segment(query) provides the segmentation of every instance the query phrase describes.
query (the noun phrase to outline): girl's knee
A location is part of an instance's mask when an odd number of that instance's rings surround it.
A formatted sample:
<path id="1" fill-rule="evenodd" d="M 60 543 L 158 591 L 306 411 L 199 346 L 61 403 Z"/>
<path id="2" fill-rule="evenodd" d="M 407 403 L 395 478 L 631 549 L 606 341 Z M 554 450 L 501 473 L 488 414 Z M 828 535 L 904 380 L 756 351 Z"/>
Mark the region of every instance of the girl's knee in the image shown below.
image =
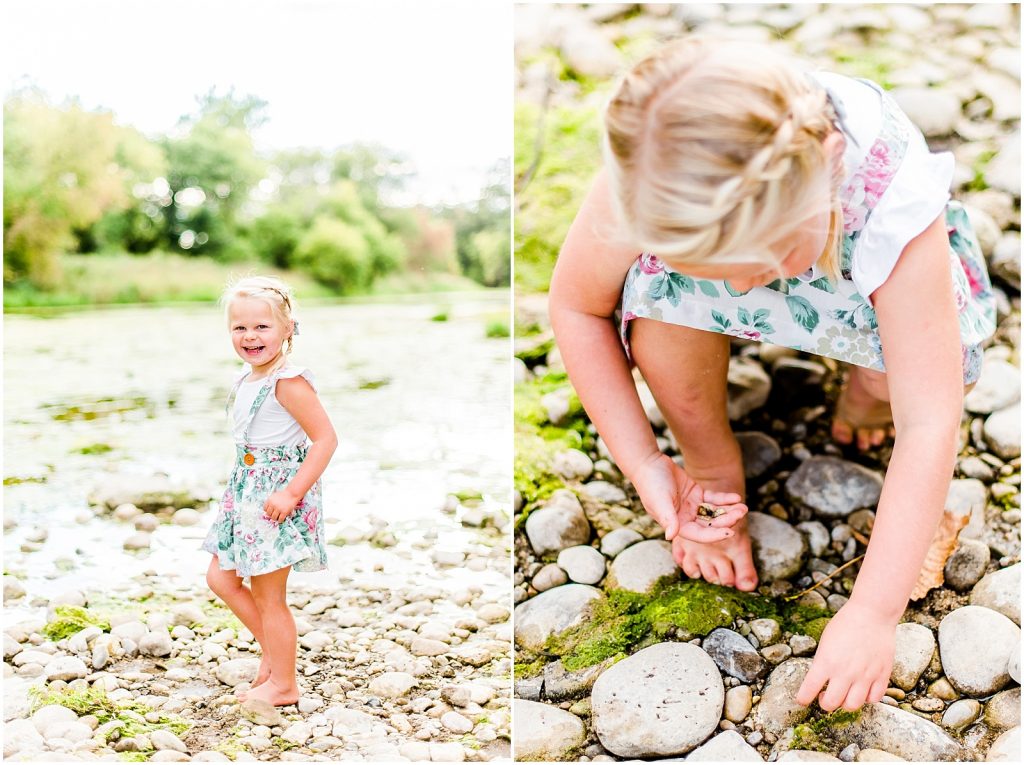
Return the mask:
<path id="1" fill-rule="evenodd" d="M 239 589 L 242 585 L 242 579 L 237 576 L 231 571 L 227 571 L 221 570 L 214 562 L 208 569 L 206 576 L 206 581 L 209 588 L 217 595 L 222 597 Z"/>

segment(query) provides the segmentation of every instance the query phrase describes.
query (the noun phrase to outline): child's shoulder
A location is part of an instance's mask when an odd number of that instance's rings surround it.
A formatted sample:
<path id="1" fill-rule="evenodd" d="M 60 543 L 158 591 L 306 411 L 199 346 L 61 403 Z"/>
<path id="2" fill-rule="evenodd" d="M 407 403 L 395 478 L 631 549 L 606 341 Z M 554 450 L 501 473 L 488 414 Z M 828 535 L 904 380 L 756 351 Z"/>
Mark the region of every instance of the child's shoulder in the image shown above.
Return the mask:
<path id="1" fill-rule="evenodd" d="M 317 387 L 313 373 L 308 367 L 297 365 L 289 364 L 273 373 L 276 382 L 283 380 L 288 380 L 300 377 L 304 378 L 313 389 L 317 393 Z"/>

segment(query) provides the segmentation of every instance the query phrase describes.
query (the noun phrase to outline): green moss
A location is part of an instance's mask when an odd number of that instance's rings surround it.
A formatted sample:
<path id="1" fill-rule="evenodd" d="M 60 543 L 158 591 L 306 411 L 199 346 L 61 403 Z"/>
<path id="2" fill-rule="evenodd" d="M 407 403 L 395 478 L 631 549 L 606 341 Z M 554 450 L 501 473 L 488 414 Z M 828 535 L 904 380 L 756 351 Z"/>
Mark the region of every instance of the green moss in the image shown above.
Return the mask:
<path id="1" fill-rule="evenodd" d="M 148 751 L 129 751 L 118 753 L 118 758 L 123 761 L 138 762 L 144 762 L 149 760 L 149 756 L 152 750 Z"/>
<path id="2" fill-rule="evenodd" d="M 486 326 L 485 333 L 486 337 L 491 338 L 506 338 L 510 336 L 510 330 L 507 322 L 502 320 L 489 321 Z"/>
<path id="3" fill-rule="evenodd" d="M 445 311 L 441 311 L 431 316 L 431 322 L 447 322 L 449 318 L 449 314 Z"/>
<path id="4" fill-rule="evenodd" d="M 544 649 L 552 655 L 560 657 L 566 669 L 573 670 L 593 665 L 608 658 L 624 656 L 645 644 L 671 639 L 685 640 L 706 635 L 718 627 L 731 627 L 738 618 L 774 618 L 788 631 L 806 633 L 818 639 L 827 619 L 821 610 L 716 585 L 700 580 L 678 581 L 668 576 L 659 582 L 648 595 L 619 590 L 611 590 L 606 598 L 591 606 L 588 619 L 579 626 L 549 639 Z"/>
<path id="5" fill-rule="evenodd" d="M 46 483 L 48 479 L 44 476 L 29 476 L 25 477 L 15 476 L 8 476 L 3 479 L 3 485 L 6 486 L 17 485 L 25 483 Z"/>
<path id="6" fill-rule="evenodd" d="M 520 680 L 538 676 L 542 673 L 547 662 L 543 656 L 531 657 L 525 654 L 521 654 L 516 656 L 514 664 L 514 675 L 515 679 Z"/>
<path id="7" fill-rule="evenodd" d="M 95 626 L 105 631 L 110 629 L 110 623 L 91 614 L 86 609 L 76 606 L 62 605 L 55 608 L 56 619 L 48 624 L 42 629 L 45 636 L 55 642 L 66 638 L 90 626 Z"/>
<path id="8" fill-rule="evenodd" d="M 861 714 L 860 710 L 854 712 L 850 712 L 840 709 L 813 719 L 806 723 L 795 726 L 790 748 L 824 752 L 833 752 L 843 748 L 848 742 L 844 741 L 841 732 L 842 728 L 857 720 Z"/>
<path id="9" fill-rule="evenodd" d="M 34 687 L 29 689 L 32 713 L 44 706 L 59 705 L 72 710 L 80 717 L 84 715 L 95 715 L 100 725 L 113 721 L 118 723 L 117 731 L 120 738 L 132 737 L 159 729 L 167 729 L 179 736 L 185 733 L 192 725 L 182 717 L 160 713 L 157 722 L 149 722 L 143 716 L 153 711 L 151 707 L 134 701 L 118 703 L 110 699 L 103 689 L 91 687 L 83 691 L 78 691 L 67 688 L 57 691 L 50 691 L 44 688 Z"/>
<path id="10" fill-rule="evenodd" d="M 271 744 L 283 752 L 298 747 L 298 745 L 291 741 L 284 739 L 279 736 L 274 736 L 271 740 Z"/>
<path id="11" fill-rule="evenodd" d="M 77 453 L 85 455 L 98 455 L 107 453 L 113 451 L 113 447 L 105 443 L 93 443 L 74 450 Z"/>
<path id="12" fill-rule="evenodd" d="M 993 150 L 986 150 L 981 152 L 972 164 L 971 168 L 974 174 L 973 178 L 966 186 L 966 190 L 971 191 L 981 191 L 987 189 L 988 185 L 985 179 L 985 173 L 988 165 L 997 152 Z"/>

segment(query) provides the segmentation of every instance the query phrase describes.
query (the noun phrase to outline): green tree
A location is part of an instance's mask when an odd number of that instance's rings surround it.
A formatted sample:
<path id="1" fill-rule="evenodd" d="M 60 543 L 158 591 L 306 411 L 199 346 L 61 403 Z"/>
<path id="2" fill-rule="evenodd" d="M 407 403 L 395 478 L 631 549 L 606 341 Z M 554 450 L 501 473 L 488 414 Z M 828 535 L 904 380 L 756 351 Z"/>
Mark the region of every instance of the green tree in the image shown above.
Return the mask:
<path id="1" fill-rule="evenodd" d="M 320 282 L 344 293 L 357 291 L 369 285 L 372 279 L 372 258 L 368 241 L 357 228 L 343 221 L 326 216 L 319 216 L 314 221 L 312 227 L 300 241 L 294 253 L 294 263 Z"/>
<path id="2" fill-rule="evenodd" d="M 9 283 L 23 278 L 40 288 L 53 287 L 60 276 L 58 254 L 77 246 L 75 232 L 85 230 L 109 211 L 127 208 L 132 202 L 131 188 L 143 179 L 150 180 L 164 171 L 164 155 L 134 129 L 115 125 L 113 113 L 85 111 L 76 101 L 61 109 L 50 106 L 40 92 L 22 92 L 10 98 L 4 106 L 4 282 Z"/>
<path id="3" fill-rule="evenodd" d="M 250 95 L 236 97 L 233 89 L 221 97 L 212 90 L 198 98 L 199 108 L 197 114 L 184 116 L 179 122 L 180 136 L 164 138 L 164 145 L 169 164 L 168 178 L 172 202 L 164 208 L 170 247 L 197 254 L 204 253 L 230 258 L 236 245 L 236 225 L 252 189 L 265 176 L 266 164 L 255 152 L 250 131 L 264 122 L 266 102 Z"/>

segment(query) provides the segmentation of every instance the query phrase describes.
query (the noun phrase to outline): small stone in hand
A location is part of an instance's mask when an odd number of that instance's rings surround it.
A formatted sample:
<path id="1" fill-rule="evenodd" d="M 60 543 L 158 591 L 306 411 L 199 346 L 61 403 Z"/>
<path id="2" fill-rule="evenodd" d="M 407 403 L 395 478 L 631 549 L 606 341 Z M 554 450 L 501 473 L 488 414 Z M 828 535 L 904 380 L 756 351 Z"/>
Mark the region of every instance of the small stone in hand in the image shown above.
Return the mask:
<path id="1" fill-rule="evenodd" d="M 697 516 L 709 521 L 722 515 L 727 512 L 726 508 L 704 503 L 699 505 L 697 512 Z"/>

